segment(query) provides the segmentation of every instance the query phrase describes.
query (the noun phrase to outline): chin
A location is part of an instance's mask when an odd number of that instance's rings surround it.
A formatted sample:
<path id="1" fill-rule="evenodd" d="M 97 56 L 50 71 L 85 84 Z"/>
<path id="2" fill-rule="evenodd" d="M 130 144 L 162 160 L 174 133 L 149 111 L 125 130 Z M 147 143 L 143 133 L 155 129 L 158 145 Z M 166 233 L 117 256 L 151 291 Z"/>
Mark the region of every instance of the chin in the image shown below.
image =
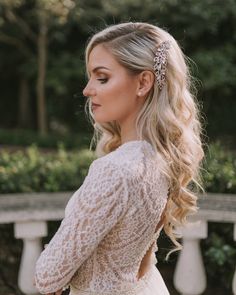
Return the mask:
<path id="1" fill-rule="evenodd" d="M 98 123 L 107 123 L 113 121 L 113 119 L 108 117 L 109 116 L 104 116 L 95 112 L 94 112 L 93 116 L 95 121 Z"/>
<path id="2" fill-rule="evenodd" d="M 95 116 L 94 115 L 95 122 L 101 124 L 114 122 L 114 119 L 104 118 L 98 118 Z"/>

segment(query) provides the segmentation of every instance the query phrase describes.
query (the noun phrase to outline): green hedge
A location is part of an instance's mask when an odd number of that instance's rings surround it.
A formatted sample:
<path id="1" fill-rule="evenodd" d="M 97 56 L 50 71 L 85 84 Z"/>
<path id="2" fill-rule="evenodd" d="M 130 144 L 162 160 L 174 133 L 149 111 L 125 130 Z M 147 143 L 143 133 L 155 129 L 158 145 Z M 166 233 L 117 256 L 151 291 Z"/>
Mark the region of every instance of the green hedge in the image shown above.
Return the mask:
<path id="1" fill-rule="evenodd" d="M 89 165 L 94 158 L 93 152 L 86 149 L 77 150 L 77 152 L 73 151 L 67 152 L 61 145 L 58 149 L 56 153 L 41 153 L 36 146 L 32 146 L 23 151 L 19 151 L 10 153 L 6 151 L 2 151 L 0 154 L 0 193 L 38 192 L 47 191 L 47 192 L 66 191 L 71 191 L 77 189 L 82 182 L 87 172 Z"/>
<path id="2" fill-rule="evenodd" d="M 91 162 L 94 158 L 94 154 L 87 149 L 83 149 L 76 151 L 66 151 L 61 144 L 55 153 L 41 153 L 35 144 L 23 151 L 14 152 L 0 151 L 0 193 L 31 192 L 37 192 L 46 191 L 50 192 L 54 191 L 74 190 L 79 186 L 83 179 Z M 224 193 L 236 193 L 236 161 L 233 153 L 224 151 L 219 142 L 210 145 L 206 153 L 206 158 L 204 162 L 203 177 L 205 190 L 209 192 Z"/>
<path id="3" fill-rule="evenodd" d="M 59 144 L 63 143 L 63 146 L 67 149 L 78 149 L 78 147 L 85 147 L 89 146 L 92 135 L 87 132 L 82 133 L 80 132 L 79 134 L 66 132 L 65 134 L 54 133 L 50 132 L 49 134 L 43 135 L 39 134 L 33 130 L 15 129 L 0 129 L 0 143 L 5 145 L 12 146 L 22 146 L 26 147 L 34 144 L 39 147 L 48 148 L 56 148 Z"/>
<path id="4" fill-rule="evenodd" d="M 210 145 L 206 152 L 206 159 L 204 162 L 204 169 L 203 173 L 204 185 L 206 192 L 225 193 L 229 193 L 236 194 L 236 153 L 231 151 L 226 151 L 218 141 Z"/>

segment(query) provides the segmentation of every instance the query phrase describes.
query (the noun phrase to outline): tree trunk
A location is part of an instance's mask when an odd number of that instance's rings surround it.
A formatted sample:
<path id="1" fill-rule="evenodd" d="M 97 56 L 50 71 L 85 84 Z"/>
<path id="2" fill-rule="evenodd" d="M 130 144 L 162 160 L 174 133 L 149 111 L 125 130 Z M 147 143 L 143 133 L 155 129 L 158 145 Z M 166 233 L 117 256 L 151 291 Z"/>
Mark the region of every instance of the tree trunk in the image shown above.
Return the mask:
<path id="1" fill-rule="evenodd" d="M 39 15 L 39 24 L 38 47 L 38 73 L 36 89 L 37 97 L 37 117 L 38 129 L 40 134 L 43 135 L 47 133 L 46 107 L 45 98 L 45 78 L 46 74 L 47 54 L 47 34 L 48 30 L 47 25 L 46 12 L 41 11 Z"/>
<path id="2" fill-rule="evenodd" d="M 29 92 L 29 85 L 28 81 L 24 76 L 20 77 L 19 88 L 19 99 L 18 118 L 18 125 L 23 128 L 28 127 L 30 127 L 31 116 L 30 115 L 30 102 L 29 97 L 30 99 Z"/>

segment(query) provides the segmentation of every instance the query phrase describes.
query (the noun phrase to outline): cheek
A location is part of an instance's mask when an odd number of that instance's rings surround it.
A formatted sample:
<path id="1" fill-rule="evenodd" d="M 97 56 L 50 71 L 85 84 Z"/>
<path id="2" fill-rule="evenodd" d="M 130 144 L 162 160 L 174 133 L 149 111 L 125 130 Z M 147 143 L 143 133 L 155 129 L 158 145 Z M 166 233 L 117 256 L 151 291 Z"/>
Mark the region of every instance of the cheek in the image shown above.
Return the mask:
<path id="1" fill-rule="evenodd" d="M 113 96 L 104 102 L 104 100 L 102 106 L 96 111 L 95 112 L 96 119 L 100 121 L 101 122 L 109 122 L 113 121 L 118 120 L 127 112 L 127 103 L 125 103 L 124 98 L 125 97 L 119 96 Z"/>
<path id="2" fill-rule="evenodd" d="M 100 109 L 97 109 L 94 114 L 97 121 L 101 122 L 108 122 L 116 120 L 121 120 L 125 117 L 129 115 L 132 111 L 134 107 L 134 95 L 135 91 L 130 83 L 126 81 L 117 81 L 117 80 L 111 83 L 99 93 L 101 105 L 102 105 Z"/>
<path id="3" fill-rule="evenodd" d="M 107 103 L 108 101 L 107 105 L 109 108 L 110 114 L 113 118 L 113 120 L 117 120 L 121 118 L 122 116 L 126 116 L 132 109 L 132 104 L 133 106 L 132 99 L 133 91 L 129 91 L 125 84 L 123 84 L 118 87 L 117 86 L 113 88 L 112 92 L 109 97 Z"/>

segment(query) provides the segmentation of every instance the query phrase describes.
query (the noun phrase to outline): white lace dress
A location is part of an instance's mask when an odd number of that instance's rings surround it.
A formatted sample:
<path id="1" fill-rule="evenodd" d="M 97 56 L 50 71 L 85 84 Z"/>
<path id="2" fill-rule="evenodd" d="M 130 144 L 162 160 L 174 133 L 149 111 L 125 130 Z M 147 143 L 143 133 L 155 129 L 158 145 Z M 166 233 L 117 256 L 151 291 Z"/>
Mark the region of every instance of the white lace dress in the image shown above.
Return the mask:
<path id="1" fill-rule="evenodd" d="M 156 265 L 155 253 L 158 249 L 156 242 L 161 230 L 155 231 L 167 201 L 168 183 L 166 176 L 162 172 L 162 161 L 155 153 L 150 143 L 144 140 L 135 140 L 124 143 L 114 151 L 93 161 L 83 183 L 70 199 L 65 210 L 65 217 L 56 233 L 37 261 L 35 271 L 35 281 L 37 289 L 43 294 L 52 293 L 70 285 L 70 295 L 170 295 Z M 152 263 L 145 275 L 138 279 L 138 273 L 142 259 L 152 246 Z"/>

